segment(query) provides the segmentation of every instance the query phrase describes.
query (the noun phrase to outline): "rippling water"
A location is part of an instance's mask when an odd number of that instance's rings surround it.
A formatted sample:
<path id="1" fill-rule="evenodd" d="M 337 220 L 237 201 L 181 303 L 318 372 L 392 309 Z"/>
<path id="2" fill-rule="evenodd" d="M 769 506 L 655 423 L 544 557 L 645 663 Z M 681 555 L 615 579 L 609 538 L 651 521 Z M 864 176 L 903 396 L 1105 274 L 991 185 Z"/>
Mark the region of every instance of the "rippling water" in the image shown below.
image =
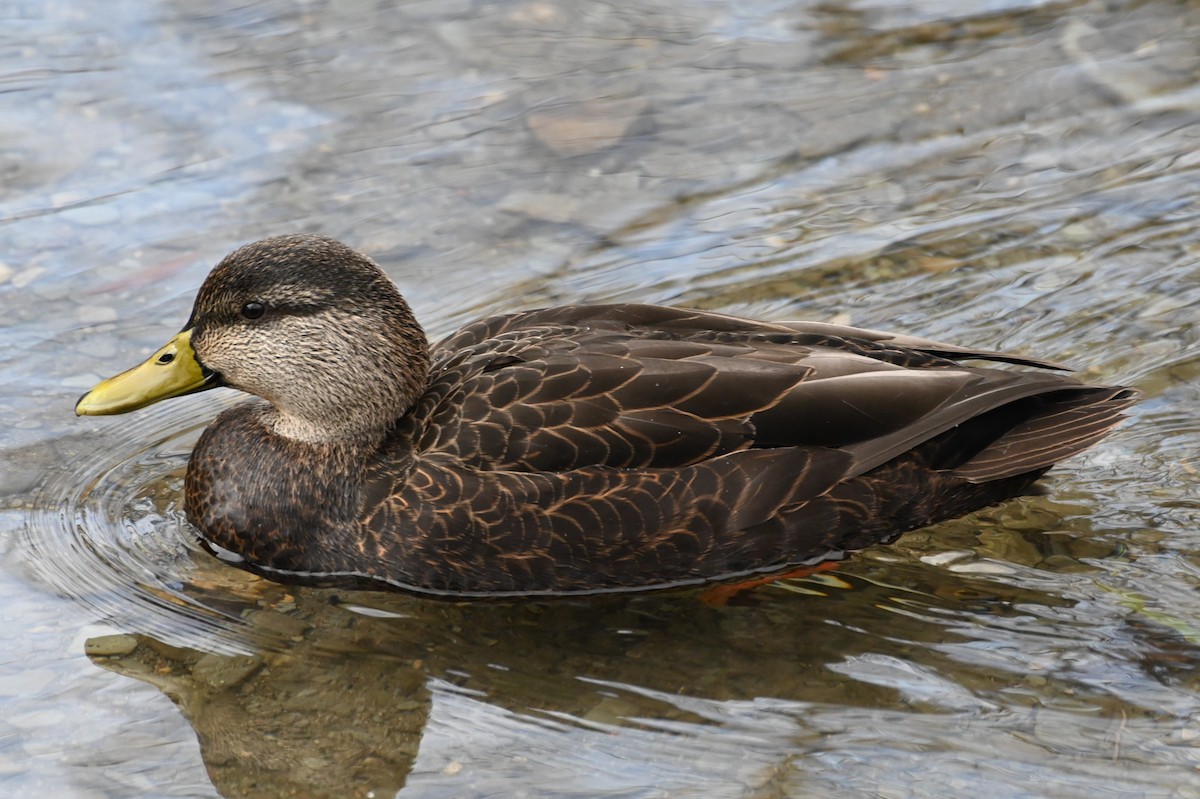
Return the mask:
<path id="1" fill-rule="evenodd" d="M 1200 797 L 1200 421 L 1199 61 L 1195 3 L 709 3 L 693 0 L 621 5 L 520 2 L 196 4 L 49 0 L 4 7 L 0 293 L 0 559 L 0 796 L 113 796 L 833 796 Z M 372 254 L 390 271 L 435 336 L 482 313 L 561 302 L 647 300 L 773 317 L 840 321 L 1069 361 L 1090 381 L 1134 384 L 1146 394 L 1130 422 L 1098 447 L 1052 471 L 1043 493 L 861 552 L 835 572 L 763 587 L 715 609 L 686 593 L 554 603 L 447 604 L 379 594 L 283 588 L 225 566 L 197 549 L 181 513 L 181 477 L 195 436 L 234 395 L 185 398 L 123 418 L 75 420 L 73 400 L 99 377 L 140 359 L 177 330 L 208 267 L 239 242 L 296 229 L 330 233 Z"/>

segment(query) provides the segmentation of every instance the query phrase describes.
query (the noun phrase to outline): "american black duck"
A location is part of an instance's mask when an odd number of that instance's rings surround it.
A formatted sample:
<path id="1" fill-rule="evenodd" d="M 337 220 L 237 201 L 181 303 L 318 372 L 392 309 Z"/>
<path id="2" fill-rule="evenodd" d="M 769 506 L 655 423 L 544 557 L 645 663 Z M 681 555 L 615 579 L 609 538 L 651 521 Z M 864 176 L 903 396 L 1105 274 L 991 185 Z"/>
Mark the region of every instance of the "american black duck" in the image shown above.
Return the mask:
<path id="1" fill-rule="evenodd" d="M 394 285 L 370 259 L 329 238 L 292 234 L 244 246 L 222 260 L 202 285 L 186 328 L 144 363 L 100 384 L 78 401 L 77 414 L 121 414 L 167 398 L 225 385 L 259 396 L 221 413 L 198 441 L 187 470 L 185 508 L 210 552 L 279 581 L 407 591 L 449 597 L 578 594 L 655 589 L 740 578 L 815 563 L 1021 494 L 1053 464 L 1098 442 L 1119 420 L 1136 393 L 1125 387 L 1090 386 L 1056 373 L 963 365 L 963 359 L 1062 369 L 1042 360 L 831 324 L 763 321 L 653 305 L 566 306 L 485 318 L 429 348 L 422 329 Z"/>

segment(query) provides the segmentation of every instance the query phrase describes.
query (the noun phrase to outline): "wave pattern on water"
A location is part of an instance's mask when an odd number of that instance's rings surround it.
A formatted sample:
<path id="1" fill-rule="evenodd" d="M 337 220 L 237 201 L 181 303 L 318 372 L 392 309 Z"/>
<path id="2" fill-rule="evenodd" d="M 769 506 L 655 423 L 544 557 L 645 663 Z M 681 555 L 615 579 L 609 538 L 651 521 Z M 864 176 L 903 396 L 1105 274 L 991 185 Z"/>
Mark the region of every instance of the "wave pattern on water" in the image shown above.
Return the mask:
<path id="1" fill-rule="evenodd" d="M 25 571 L 34 579 L 89 610 L 93 616 L 118 628 L 132 628 L 163 639 L 221 652 L 245 651 L 249 647 L 268 643 L 247 631 L 241 620 L 243 612 L 263 599 L 263 581 L 230 569 L 215 567 L 196 542 L 182 509 L 182 479 L 188 454 L 205 423 L 196 423 L 195 402 L 162 405 L 122 420 L 119 435 L 107 435 L 79 460 L 58 465 L 35 491 L 23 543 Z"/>

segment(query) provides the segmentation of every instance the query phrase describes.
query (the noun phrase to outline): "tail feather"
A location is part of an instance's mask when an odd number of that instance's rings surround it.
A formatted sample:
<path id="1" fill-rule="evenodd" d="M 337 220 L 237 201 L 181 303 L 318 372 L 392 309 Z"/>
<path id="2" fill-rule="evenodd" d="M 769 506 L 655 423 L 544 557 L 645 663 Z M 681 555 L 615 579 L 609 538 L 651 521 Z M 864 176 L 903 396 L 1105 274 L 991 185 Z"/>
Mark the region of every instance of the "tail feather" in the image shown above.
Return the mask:
<path id="1" fill-rule="evenodd" d="M 1118 388 L 1076 389 L 1042 398 L 1048 404 L 1045 411 L 1014 426 L 954 470 L 954 474 L 973 483 L 981 483 L 1042 469 L 1093 446 L 1126 416 L 1121 412 L 1135 402 L 1137 395 L 1132 389 Z"/>

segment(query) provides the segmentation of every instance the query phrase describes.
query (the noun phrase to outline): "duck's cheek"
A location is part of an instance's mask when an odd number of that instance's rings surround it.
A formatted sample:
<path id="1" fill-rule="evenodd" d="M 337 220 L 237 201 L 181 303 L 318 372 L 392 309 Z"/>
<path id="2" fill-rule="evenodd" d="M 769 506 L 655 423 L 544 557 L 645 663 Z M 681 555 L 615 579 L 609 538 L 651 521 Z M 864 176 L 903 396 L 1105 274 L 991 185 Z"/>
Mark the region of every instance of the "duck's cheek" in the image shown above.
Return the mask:
<path id="1" fill-rule="evenodd" d="M 219 376 L 221 385 L 260 395 L 261 384 L 274 383 L 269 357 L 263 357 L 264 349 L 252 341 L 241 341 L 231 336 L 222 336 L 219 331 L 210 330 L 202 333 L 195 338 L 196 359 L 204 370 Z"/>
<path id="2" fill-rule="evenodd" d="M 219 357 L 215 357 L 204 351 L 199 344 L 196 348 L 196 361 L 202 371 L 206 374 L 212 375 L 212 381 L 221 387 L 237 387 L 230 379 L 236 379 L 236 366 L 226 359 Z"/>
<path id="3" fill-rule="evenodd" d="M 218 360 L 211 368 L 221 376 L 222 384 L 227 387 L 269 399 L 268 392 L 261 375 L 251 376 L 248 369 L 244 366 L 237 363 L 224 364 Z"/>
<path id="4" fill-rule="evenodd" d="M 215 365 L 215 370 L 221 377 L 222 385 L 257 396 L 281 408 L 289 404 L 287 400 L 294 391 L 294 380 L 286 369 L 282 369 L 270 358 L 255 360 L 234 360 L 226 362 L 219 359 Z"/>

